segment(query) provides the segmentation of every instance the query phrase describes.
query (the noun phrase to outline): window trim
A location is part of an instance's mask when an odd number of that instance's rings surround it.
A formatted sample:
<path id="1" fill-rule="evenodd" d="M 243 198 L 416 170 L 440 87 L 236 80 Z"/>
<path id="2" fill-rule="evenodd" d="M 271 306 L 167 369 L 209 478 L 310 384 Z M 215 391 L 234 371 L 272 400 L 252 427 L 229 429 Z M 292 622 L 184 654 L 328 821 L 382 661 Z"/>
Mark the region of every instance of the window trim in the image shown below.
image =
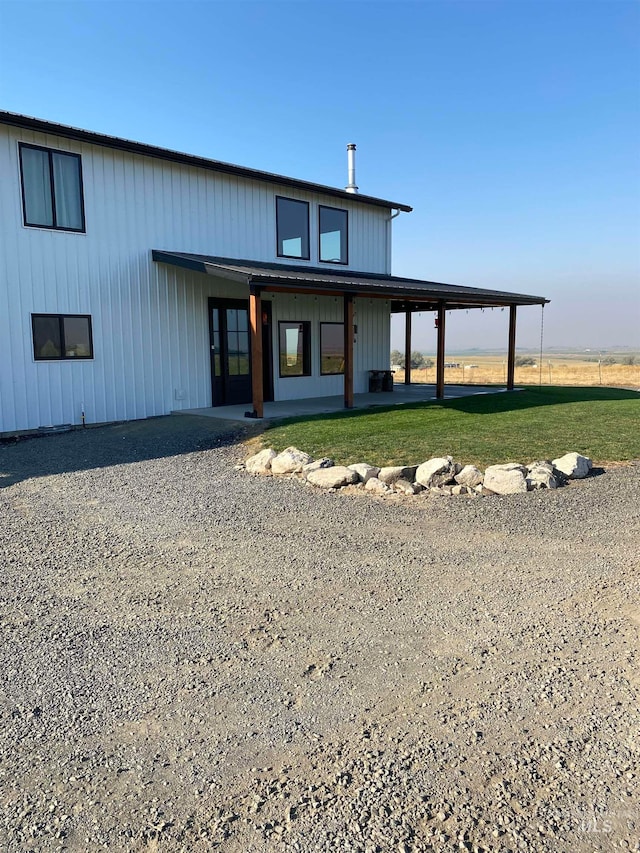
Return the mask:
<path id="1" fill-rule="evenodd" d="M 310 203 L 302 199 L 298 199 L 277 195 L 276 194 L 275 199 L 276 225 L 276 256 L 278 257 L 302 261 L 309 261 L 311 253 L 310 228 Z M 307 243 L 307 254 L 299 256 L 293 255 L 281 254 L 279 250 L 280 246 L 279 234 L 278 205 L 279 200 L 297 203 L 306 205 L 307 211 L 306 223 Z"/>
<path id="2" fill-rule="evenodd" d="M 343 341 L 344 339 L 344 322 L 340 321 L 321 321 L 319 324 L 320 328 L 319 333 L 319 343 L 320 365 L 320 376 L 344 376 L 344 368 L 340 371 L 324 371 L 322 368 L 323 353 L 322 348 L 322 327 L 332 325 L 342 327 L 343 333 Z M 343 353 L 343 363 L 344 361 L 344 351 Z"/>
<path id="3" fill-rule="evenodd" d="M 31 313 L 32 340 L 32 348 L 34 361 L 85 361 L 94 359 L 94 351 L 92 329 L 92 315 L 88 314 L 63 314 L 41 313 Z M 36 353 L 36 345 L 35 326 L 36 318 L 57 318 L 59 322 L 61 356 L 41 356 Z M 85 356 L 71 356 L 64 354 L 66 350 L 64 332 L 64 319 L 86 319 L 88 323 L 90 354 Z"/>
<path id="4" fill-rule="evenodd" d="M 312 376 L 311 351 L 311 321 L 305 320 L 278 320 L 278 370 L 279 378 L 284 379 L 298 379 Z M 303 327 L 303 346 L 302 350 L 303 372 L 299 374 L 282 374 L 282 367 L 281 328 L 283 324 L 294 325 L 298 325 Z"/>
<path id="5" fill-rule="evenodd" d="M 60 231 L 70 233 L 86 233 L 86 227 L 82 159 L 81 155 L 75 152 L 41 146 L 20 141 L 18 145 L 19 149 L 19 161 L 21 192 L 23 223 L 24 227 Z M 24 148 L 46 152 L 48 156 L 53 225 L 46 225 L 28 222 L 27 217 L 22 152 Z M 52 156 L 54 153 L 77 158 L 78 163 L 80 200 L 82 228 L 73 228 L 56 225 L 55 187 Z"/>
<path id="6" fill-rule="evenodd" d="M 318 207 L 318 259 L 319 263 L 324 263 L 334 265 L 349 265 L 349 212 L 348 210 L 327 205 L 320 205 Z M 323 209 L 337 211 L 345 214 L 346 220 L 346 260 L 323 260 L 321 256 L 321 210 Z"/>

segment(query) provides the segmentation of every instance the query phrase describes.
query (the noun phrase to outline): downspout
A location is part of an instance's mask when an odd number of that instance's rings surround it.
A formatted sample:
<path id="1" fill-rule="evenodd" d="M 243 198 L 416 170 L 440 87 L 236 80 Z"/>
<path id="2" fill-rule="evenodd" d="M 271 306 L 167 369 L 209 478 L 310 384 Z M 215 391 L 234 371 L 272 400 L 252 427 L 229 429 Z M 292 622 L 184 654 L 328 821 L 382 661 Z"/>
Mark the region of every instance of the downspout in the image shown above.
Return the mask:
<path id="1" fill-rule="evenodd" d="M 386 234 L 386 255 L 387 267 L 386 274 L 391 276 L 391 265 L 392 257 L 391 259 L 392 241 L 392 229 L 391 222 L 400 215 L 401 211 L 402 210 L 398 209 L 391 216 L 386 218 L 387 225 Z"/>

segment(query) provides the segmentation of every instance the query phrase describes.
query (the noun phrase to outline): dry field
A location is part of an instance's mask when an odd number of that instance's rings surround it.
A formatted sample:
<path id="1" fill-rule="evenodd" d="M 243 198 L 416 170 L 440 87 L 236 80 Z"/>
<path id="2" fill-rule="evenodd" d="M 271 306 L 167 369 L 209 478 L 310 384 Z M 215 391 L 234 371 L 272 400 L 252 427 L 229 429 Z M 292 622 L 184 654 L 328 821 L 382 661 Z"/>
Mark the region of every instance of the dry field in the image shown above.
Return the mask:
<path id="1" fill-rule="evenodd" d="M 640 358 L 636 358 L 638 363 L 630 365 L 620 363 L 606 364 L 573 355 L 550 355 L 544 355 L 541 366 L 538 358 L 533 357 L 536 366 L 515 367 L 515 384 L 531 384 L 580 386 L 640 387 Z M 476 384 L 481 385 L 506 383 L 507 355 L 478 355 L 466 353 L 465 355 L 447 355 L 445 361 L 459 366 L 445 368 L 445 382 L 453 384 Z M 412 382 L 419 383 L 436 384 L 435 356 L 426 356 L 435 363 L 431 368 L 412 370 Z M 404 371 L 398 370 L 393 377 L 396 382 L 404 382 Z"/>

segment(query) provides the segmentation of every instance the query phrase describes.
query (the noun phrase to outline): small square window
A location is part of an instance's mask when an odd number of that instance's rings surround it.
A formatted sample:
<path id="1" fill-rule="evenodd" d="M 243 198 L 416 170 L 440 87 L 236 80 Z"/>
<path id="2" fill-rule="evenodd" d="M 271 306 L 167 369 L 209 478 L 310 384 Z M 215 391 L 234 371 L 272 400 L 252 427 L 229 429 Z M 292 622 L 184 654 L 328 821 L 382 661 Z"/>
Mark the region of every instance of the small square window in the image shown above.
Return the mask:
<path id="1" fill-rule="evenodd" d="M 307 202 L 289 199 L 277 196 L 276 203 L 277 255 L 281 257 L 302 259 L 309 260 L 309 206 Z"/>
<path id="2" fill-rule="evenodd" d="M 24 224 L 28 226 L 70 231 L 85 232 L 85 227 L 81 163 L 80 155 L 19 143 Z"/>
<path id="3" fill-rule="evenodd" d="M 320 323 L 320 351 L 321 375 L 331 375 L 344 374 L 344 323 Z"/>
<path id="4" fill-rule="evenodd" d="M 93 359 L 93 350 L 91 320 L 90 315 L 68 315 L 32 314 L 34 360 L 60 360 Z"/>
<path id="5" fill-rule="evenodd" d="M 284 377 L 307 376 L 311 374 L 310 343 L 310 322 L 306 321 L 301 322 L 279 321 L 279 354 L 280 376 Z"/>
<path id="6" fill-rule="evenodd" d="M 325 263 L 348 264 L 348 211 L 319 205 L 319 260 Z"/>

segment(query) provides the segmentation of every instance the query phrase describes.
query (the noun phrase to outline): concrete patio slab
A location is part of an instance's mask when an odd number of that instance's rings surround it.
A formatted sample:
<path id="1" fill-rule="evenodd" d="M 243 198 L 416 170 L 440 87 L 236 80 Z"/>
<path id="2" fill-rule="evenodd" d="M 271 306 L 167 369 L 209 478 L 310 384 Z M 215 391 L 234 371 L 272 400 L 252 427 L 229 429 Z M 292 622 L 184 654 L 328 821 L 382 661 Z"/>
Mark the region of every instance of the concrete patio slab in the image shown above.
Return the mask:
<path id="1" fill-rule="evenodd" d="M 291 417 L 337 412 L 345 409 L 342 395 L 331 396 L 264 403 L 264 422 L 270 422 Z M 359 410 L 373 407 L 398 405 L 436 400 L 436 386 L 424 384 L 395 384 L 393 392 L 354 394 L 354 409 Z M 251 422 L 245 413 L 251 410 L 251 404 L 233 405 L 183 410 L 172 412 L 178 415 L 195 415 L 234 421 Z M 452 386 L 445 388 L 445 400 L 484 394 L 504 393 L 507 388 L 492 386 Z"/>

